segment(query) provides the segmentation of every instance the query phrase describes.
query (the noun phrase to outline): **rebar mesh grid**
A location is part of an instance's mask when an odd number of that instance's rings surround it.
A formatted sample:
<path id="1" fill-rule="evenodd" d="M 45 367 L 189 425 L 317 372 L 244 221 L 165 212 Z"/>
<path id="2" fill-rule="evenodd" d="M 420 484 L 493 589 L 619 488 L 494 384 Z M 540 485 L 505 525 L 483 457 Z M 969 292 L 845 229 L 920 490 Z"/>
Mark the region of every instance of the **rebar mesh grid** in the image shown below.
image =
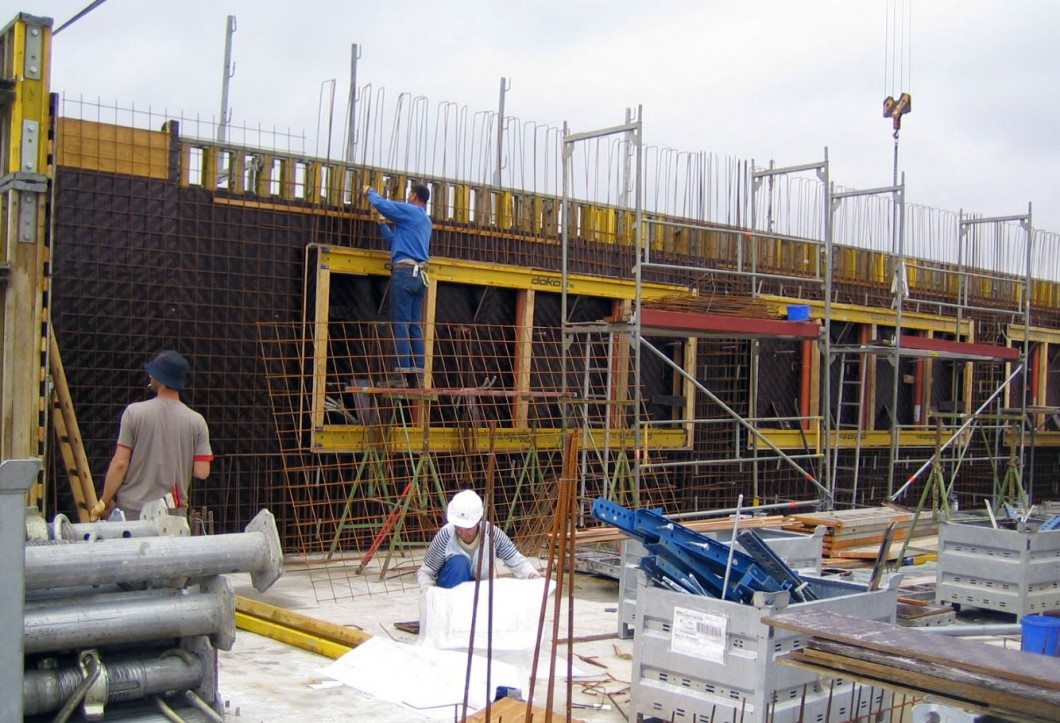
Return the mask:
<path id="1" fill-rule="evenodd" d="M 85 118 L 61 119 L 56 140 L 57 168 L 53 191 L 53 323 L 97 486 L 113 451 L 119 415 L 126 404 L 146 396 L 143 363 L 161 348 L 177 348 L 192 361 L 192 378 L 185 400 L 208 419 L 217 456 L 210 479 L 192 489 L 192 505 L 212 509 L 219 531 L 236 531 L 262 507 L 272 507 L 288 541 L 309 533 L 289 506 L 288 471 L 309 466 L 288 461 L 280 447 L 262 362 L 259 324 L 301 325 L 313 298 L 312 247 L 350 248 L 383 257 L 384 243 L 358 195 L 362 181 L 374 183 L 399 198 L 412 180 L 406 172 L 323 164 L 265 147 L 240 148 L 190 140 L 181 132 L 182 119 L 159 132 L 165 118 L 153 113 L 141 134 L 123 120 L 82 109 Z M 514 323 L 521 301 L 517 289 L 471 281 L 440 284 L 433 371 L 440 385 L 475 388 L 496 376 L 501 386 L 516 377 L 515 346 L 533 342 L 527 374 L 545 389 L 562 389 L 558 280 L 560 211 L 558 199 L 436 179 L 434 256 L 468 262 L 484 277 L 496 263 L 528 270 L 538 294 L 526 340 Z M 684 468 L 647 468 L 664 507 L 732 506 L 738 480 L 758 478 L 762 499 L 806 497 L 806 484 L 790 469 L 764 474 L 767 461 L 747 461 L 748 441 L 734 426 L 693 436 L 687 449 L 644 449 L 642 461 L 696 462 Z M 651 281 L 696 287 L 701 297 L 757 314 L 748 282 L 724 273 L 737 267 L 741 230 L 715 229 L 652 237 L 654 259 L 718 271 L 689 285 L 689 272 L 660 273 Z M 632 264 L 632 221 L 624 209 L 576 202 L 570 214 L 577 223 L 570 247 L 572 272 L 628 281 Z M 386 347 L 386 274 L 376 271 L 335 281 L 328 300 L 333 328 L 331 355 L 340 360 L 358 354 L 335 347 L 335 339 L 374 339 Z M 751 411 L 746 342 L 701 341 L 699 374 L 743 415 L 777 419 L 790 416 L 792 390 L 777 382 Z M 892 301 L 883 255 L 845 248 L 837 250 L 835 300 L 886 309 Z M 812 298 L 812 284 L 776 284 L 768 275 L 804 267 L 814 244 L 778 244 L 763 238 L 759 248 L 761 290 Z M 672 430 L 681 426 L 674 402 L 682 393 L 672 374 L 651 362 L 640 370 L 645 418 Z M 615 314 L 614 298 L 574 297 L 569 322 L 595 322 Z M 552 424 L 564 414 L 558 399 L 525 399 L 527 426 Z M 477 405 L 484 423 L 502 426 L 523 414 L 512 401 Z M 1035 286 L 1034 323 L 1055 326 L 1059 314 L 1046 285 Z M 993 304 L 1012 308 L 1019 286 L 1011 278 L 983 292 Z M 977 338 L 1003 343 L 1011 312 L 985 323 Z M 60 464 L 52 463 L 51 507 L 68 510 Z M 222 151 L 233 170 L 244 164 L 243 185 L 237 188 L 212 164 Z M 638 462 L 615 453 L 599 464 L 601 480 Z M 452 404 L 431 411 L 432 425 L 456 425 L 462 413 Z M 246 158 L 261 159 L 269 183 L 254 186 L 246 172 Z M 601 366 L 614 342 L 592 341 L 590 366 Z M 1055 449 L 1033 459 L 1036 470 L 1055 465 Z M 592 426 L 610 406 L 584 403 Z M 766 380 L 792 378 L 779 361 Z M 569 372 L 567 389 L 579 389 L 585 374 Z M 693 416 L 719 416 L 707 401 Z M 375 382 L 382 365 L 362 370 Z M 532 448 L 531 438 L 522 437 L 520 455 Z M 345 502 L 342 496 L 322 503 L 330 509 Z M 474 344 L 460 329 L 477 328 Z M 714 464 L 703 466 L 699 457 L 713 455 Z M 306 329 L 290 338 L 311 338 Z M 507 467 L 526 468 L 521 458 Z"/>

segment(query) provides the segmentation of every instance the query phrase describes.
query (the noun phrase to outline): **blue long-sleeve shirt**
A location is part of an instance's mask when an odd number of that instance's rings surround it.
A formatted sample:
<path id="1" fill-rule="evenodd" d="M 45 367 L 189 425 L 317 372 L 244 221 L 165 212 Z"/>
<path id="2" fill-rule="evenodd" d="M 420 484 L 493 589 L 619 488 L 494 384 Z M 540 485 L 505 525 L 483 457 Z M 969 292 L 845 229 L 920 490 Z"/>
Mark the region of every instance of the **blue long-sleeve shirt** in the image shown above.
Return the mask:
<path id="1" fill-rule="evenodd" d="M 373 189 L 368 191 L 367 198 L 370 205 L 386 218 L 394 223 L 393 228 L 385 224 L 380 225 L 381 232 L 390 247 L 392 263 L 403 260 L 409 260 L 422 263 L 428 261 L 432 222 L 424 209 L 411 203 L 397 202 L 385 199 Z"/>

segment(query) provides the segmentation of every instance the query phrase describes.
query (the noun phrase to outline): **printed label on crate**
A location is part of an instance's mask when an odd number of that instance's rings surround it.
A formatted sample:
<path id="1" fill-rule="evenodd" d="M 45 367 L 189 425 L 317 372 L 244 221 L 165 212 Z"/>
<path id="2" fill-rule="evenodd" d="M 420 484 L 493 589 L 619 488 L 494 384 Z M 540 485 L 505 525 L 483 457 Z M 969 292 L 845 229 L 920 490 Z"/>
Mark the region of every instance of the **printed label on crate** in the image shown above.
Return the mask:
<path id="1" fill-rule="evenodd" d="M 727 618 L 695 610 L 675 607 L 671 627 L 671 652 L 686 654 L 717 663 L 723 663 L 726 640 Z"/>

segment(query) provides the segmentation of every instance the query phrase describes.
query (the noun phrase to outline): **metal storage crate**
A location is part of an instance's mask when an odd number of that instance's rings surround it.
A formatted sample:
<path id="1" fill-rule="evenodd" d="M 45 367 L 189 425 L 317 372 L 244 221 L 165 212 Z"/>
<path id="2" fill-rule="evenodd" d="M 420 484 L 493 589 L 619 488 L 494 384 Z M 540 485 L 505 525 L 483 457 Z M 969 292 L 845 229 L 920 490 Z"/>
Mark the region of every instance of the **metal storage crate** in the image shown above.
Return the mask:
<path id="1" fill-rule="evenodd" d="M 781 558 L 787 565 L 801 574 L 819 575 L 821 571 L 821 555 L 825 528 L 819 526 L 812 535 L 765 528 L 756 530 L 769 548 Z M 638 583 L 638 568 L 643 557 L 649 553 L 637 540 L 627 539 L 622 542 L 618 621 L 618 637 L 629 638 L 634 634 Z M 732 537 L 732 530 L 703 533 L 709 537 L 728 544 Z M 737 549 L 742 552 L 747 551 L 737 542 Z"/>
<path id="2" fill-rule="evenodd" d="M 936 583 L 936 601 L 1011 613 L 1019 619 L 1028 614 L 1039 614 L 1060 608 L 1060 530 L 1022 532 L 1008 529 L 994 529 L 989 520 L 940 523 Z"/>
<path id="3" fill-rule="evenodd" d="M 900 576 L 894 576 L 885 590 L 867 591 L 866 586 L 823 578 L 810 578 L 821 600 L 789 604 L 788 593 L 756 593 L 754 603 L 749 605 L 643 586 L 638 590 L 632 673 L 631 721 L 658 719 L 675 723 L 787 723 L 797 721 L 836 723 L 887 711 L 894 702 L 890 691 L 836 678 L 824 678 L 815 673 L 775 662 L 776 656 L 802 647 L 803 637 L 797 633 L 768 627 L 761 618 L 782 612 L 821 609 L 872 620 L 894 622 Z"/>

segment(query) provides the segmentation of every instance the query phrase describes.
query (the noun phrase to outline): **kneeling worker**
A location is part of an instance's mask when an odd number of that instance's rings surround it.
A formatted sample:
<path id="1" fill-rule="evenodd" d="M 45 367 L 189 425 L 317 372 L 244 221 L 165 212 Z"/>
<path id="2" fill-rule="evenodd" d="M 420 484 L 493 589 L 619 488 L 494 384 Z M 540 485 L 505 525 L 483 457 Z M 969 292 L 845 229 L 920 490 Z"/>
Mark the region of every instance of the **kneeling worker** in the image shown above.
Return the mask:
<path id="1" fill-rule="evenodd" d="M 447 508 L 447 523 L 437 532 L 429 546 L 423 564 L 418 572 L 417 580 L 421 590 L 434 586 L 449 588 L 474 579 L 478 574 L 481 579 L 489 576 L 489 557 L 479 560 L 484 550 L 489 551 L 492 538 L 496 555 L 517 578 L 528 579 L 541 577 L 536 569 L 517 549 L 509 537 L 496 525 L 483 521 L 483 501 L 473 490 L 467 489 L 455 494 Z"/>

